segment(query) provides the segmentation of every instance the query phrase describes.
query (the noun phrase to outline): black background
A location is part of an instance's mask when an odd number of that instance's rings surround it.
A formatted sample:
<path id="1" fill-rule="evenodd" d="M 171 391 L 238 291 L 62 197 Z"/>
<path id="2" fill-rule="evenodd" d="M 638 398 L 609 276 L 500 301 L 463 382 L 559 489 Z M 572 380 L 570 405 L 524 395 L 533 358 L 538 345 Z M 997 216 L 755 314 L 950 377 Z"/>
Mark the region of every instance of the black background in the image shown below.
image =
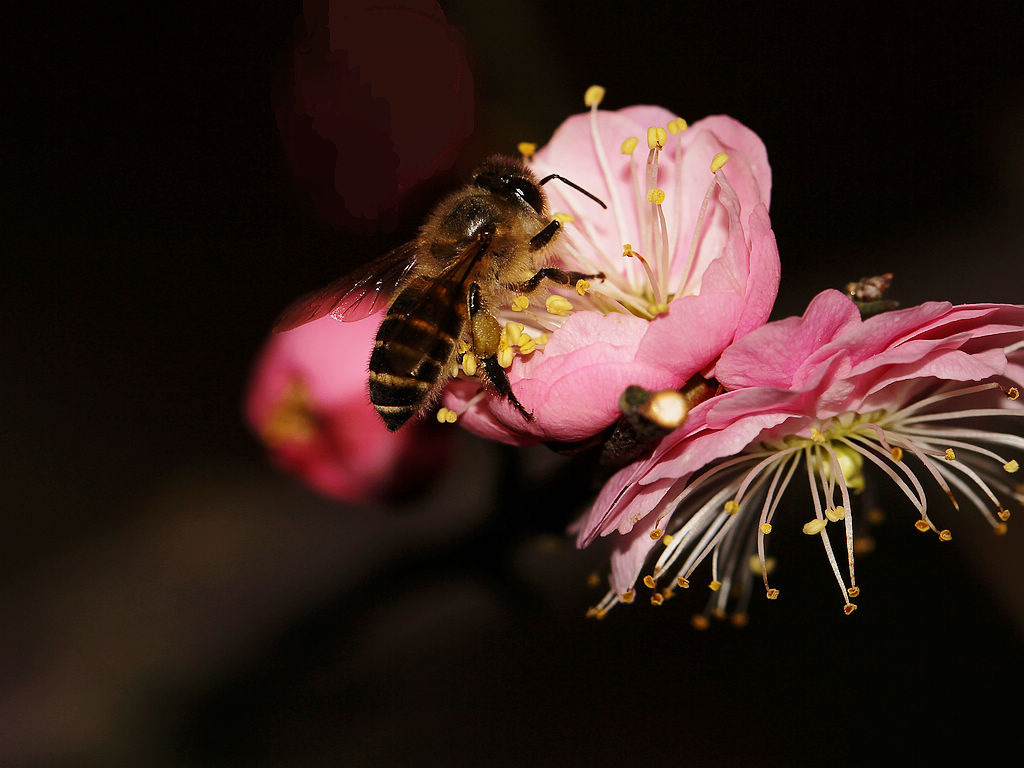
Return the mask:
<path id="1" fill-rule="evenodd" d="M 589 570 L 604 568 L 602 552 L 578 554 L 555 536 L 531 536 L 515 548 L 500 543 L 536 529 L 539 512 L 483 526 L 502 456 L 465 436 L 456 468 L 430 499 L 400 510 L 352 509 L 320 499 L 270 468 L 240 419 L 240 400 L 249 367 L 276 313 L 293 297 L 401 240 L 422 214 L 407 216 L 394 231 L 361 236 L 327 228 L 292 184 L 273 116 L 269 85 L 285 59 L 300 4 L 267 2 L 183 8 L 173 4 L 22 10 L 13 20 L 3 125 L 5 296 L 2 457 L 7 484 L 0 552 L 0 763 L 35 765 L 595 764 L 862 765 L 900 745 L 941 764 L 956 745 L 992 753 L 1023 746 L 1002 697 L 1018 695 L 1024 606 L 1019 599 L 1019 532 L 994 541 L 978 519 L 948 515 L 955 542 L 941 546 L 911 529 L 909 511 L 895 504 L 875 553 L 859 562 L 860 610 L 846 618 L 820 553 L 787 555 L 790 586 L 778 604 L 756 603 L 749 628 L 689 629 L 700 594 L 654 609 L 639 603 L 596 624 L 581 617 L 596 596 L 582 586 Z M 599 10 L 588 3 L 456 1 L 442 5 L 466 41 L 477 89 L 477 128 L 455 173 L 525 138 L 543 141 L 596 81 L 607 88 L 606 107 L 657 102 L 692 120 L 721 111 L 741 119 L 765 139 L 773 169 L 772 219 L 784 268 L 776 317 L 798 312 L 819 289 L 892 270 L 900 300 L 1021 301 L 1024 203 L 1024 40 L 1011 3 L 944 11 L 942 5 L 786 4 L 786 10 L 743 4 L 648 3 L 629 10 Z"/>

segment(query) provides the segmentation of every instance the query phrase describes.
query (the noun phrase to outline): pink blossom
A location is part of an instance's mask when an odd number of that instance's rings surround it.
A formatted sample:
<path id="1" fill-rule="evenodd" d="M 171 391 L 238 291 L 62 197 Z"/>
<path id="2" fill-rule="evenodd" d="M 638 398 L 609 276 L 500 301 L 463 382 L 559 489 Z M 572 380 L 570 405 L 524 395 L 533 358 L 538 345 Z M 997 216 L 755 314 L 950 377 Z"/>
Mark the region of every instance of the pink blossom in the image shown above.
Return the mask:
<path id="1" fill-rule="evenodd" d="M 446 456 L 446 439 L 433 433 L 426 441 L 430 423 L 418 422 L 397 433 L 389 432 L 370 403 L 368 393 L 367 362 L 382 315 L 342 324 L 328 316 L 284 333 L 273 334 L 255 364 L 245 402 L 246 418 L 280 465 L 293 472 L 321 493 L 346 501 L 361 502 L 395 497 L 425 482 Z"/>
<path id="2" fill-rule="evenodd" d="M 948 540 L 952 534 L 932 523 L 921 478 L 939 485 L 948 496 L 979 508 L 998 533 L 1005 529 L 1007 499 L 1022 497 L 1004 478 L 1020 465 L 997 451 L 1024 449 L 1024 439 L 1018 434 L 961 426 L 965 419 L 1010 420 L 1019 434 L 1023 410 L 999 391 L 1016 400 L 1024 361 L 1024 306 L 991 304 L 956 306 L 938 301 L 861 320 L 857 307 L 838 291 L 824 291 L 813 300 L 803 315 L 771 323 L 749 333 L 722 354 L 713 373 L 726 392 L 693 408 L 685 425 L 661 442 L 652 455 L 619 471 L 607 484 L 579 528 L 578 544 L 584 547 L 600 535 L 620 534 L 612 560 L 611 591 L 598 612 L 634 595 L 634 584 L 647 561 L 654 564 L 644 583 L 652 586 L 672 572 L 683 587 L 702 558 L 712 552 L 712 606 L 723 611 L 730 585 L 747 556 L 756 554 L 769 598 L 779 593 L 768 585 L 765 548 L 781 493 L 795 475 L 806 474 L 815 517 L 803 526 L 804 533 L 820 535 L 849 613 L 858 592 L 854 574 L 851 499 L 863 486 L 863 470 L 870 467 L 889 477 L 919 511 L 916 527 Z M 848 551 L 845 558 L 834 553 L 833 540 Z M 780 525 L 802 524 L 787 517 Z"/>
<path id="3" fill-rule="evenodd" d="M 671 112 L 656 106 L 634 106 L 614 112 L 599 110 L 594 102 L 590 112 L 570 117 L 532 159 L 532 168 L 540 177 L 557 172 L 608 202 L 607 212 L 570 187 L 552 182 L 545 186 L 553 210 L 573 217 L 544 258 L 585 273 L 603 272 L 607 279 L 555 293 L 557 305 L 544 296 L 531 295 L 528 309 L 505 308 L 497 314 L 506 328 L 508 374 L 514 393 L 536 420 L 527 422 L 507 401 L 481 391 L 479 383 L 462 378 L 449 388 L 445 403 L 471 432 L 504 442 L 577 441 L 592 436 L 619 418 L 618 398 L 629 384 L 651 389 L 676 388 L 710 365 L 729 344 L 767 321 L 779 282 L 779 259 L 768 215 L 771 176 L 764 145 L 750 129 L 726 116 L 708 117 L 688 127 Z M 638 142 L 650 146 L 647 152 L 633 151 Z"/>

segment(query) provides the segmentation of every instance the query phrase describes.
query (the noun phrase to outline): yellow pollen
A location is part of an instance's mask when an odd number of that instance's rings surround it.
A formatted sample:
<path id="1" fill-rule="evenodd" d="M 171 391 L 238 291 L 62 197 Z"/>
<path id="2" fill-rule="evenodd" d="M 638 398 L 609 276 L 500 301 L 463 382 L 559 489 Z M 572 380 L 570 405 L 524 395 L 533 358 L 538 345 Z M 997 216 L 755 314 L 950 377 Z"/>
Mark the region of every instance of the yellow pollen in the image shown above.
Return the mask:
<path id="1" fill-rule="evenodd" d="M 1007 521 L 1011 516 L 1010 510 L 1006 509 L 999 509 L 1001 510 L 997 513 L 997 517 L 1002 521 Z"/>
<path id="2" fill-rule="evenodd" d="M 505 327 L 506 337 L 510 345 L 516 345 L 520 344 L 522 336 L 525 326 L 516 322 L 508 322 Z"/>
<path id="3" fill-rule="evenodd" d="M 456 412 L 443 407 L 438 410 L 436 415 L 437 421 L 442 424 L 449 423 L 455 423 L 458 417 Z"/>
<path id="4" fill-rule="evenodd" d="M 760 529 L 763 534 L 769 534 L 772 530 L 772 525 L 768 522 L 761 524 Z"/>
<path id="5" fill-rule="evenodd" d="M 857 586 L 852 586 L 847 589 L 847 593 L 849 597 L 854 598 L 860 595 L 860 588 Z"/>
<path id="6" fill-rule="evenodd" d="M 557 221 L 563 225 L 575 221 L 574 217 L 572 215 L 562 212 L 557 212 L 552 215 L 552 219 Z"/>
<path id="7" fill-rule="evenodd" d="M 845 604 L 843 609 L 845 614 L 848 615 L 852 614 L 857 608 L 856 604 L 852 603 Z"/>
<path id="8" fill-rule="evenodd" d="M 536 143 L 530 142 L 520 142 L 517 146 L 518 151 L 524 158 L 529 159 L 534 155 L 537 149 Z"/>
<path id="9" fill-rule="evenodd" d="M 818 534 L 827 526 L 827 520 L 816 518 L 804 524 L 802 528 L 803 533 L 810 535 Z"/>
<path id="10" fill-rule="evenodd" d="M 598 620 L 603 620 L 607 615 L 607 611 L 604 609 L 597 609 L 594 617 Z"/>
<path id="11" fill-rule="evenodd" d="M 681 588 L 685 588 L 683 589 L 689 588 L 690 585 L 689 580 L 682 576 L 678 576 L 677 579 L 677 585 Z"/>
<path id="12" fill-rule="evenodd" d="M 694 629 L 701 630 L 705 630 L 709 628 L 710 623 L 707 617 L 701 614 L 696 614 L 691 618 L 691 623 Z"/>
<path id="13" fill-rule="evenodd" d="M 656 582 L 652 575 L 648 574 L 643 578 L 643 582 L 649 589 L 654 589 L 656 585 Z"/>
<path id="14" fill-rule="evenodd" d="M 658 606 L 663 604 L 665 599 L 661 593 L 655 593 L 650 597 L 650 601 L 652 605 Z"/>
<path id="15" fill-rule="evenodd" d="M 711 164 L 711 171 L 715 173 L 725 166 L 729 160 L 729 155 L 723 152 L 719 152 L 714 155 Z"/>
<path id="16" fill-rule="evenodd" d="M 943 529 L 938 534 L 940 541 L 951 541 L 952 537 L 951 531 L 947 529 Z"/>
<path id="17" fill-rule="evenodd" d="M 778 598 L 779 594 L 779 590 L 776 588 L 769 588 L 766 592 L 766 598 L 770 600 L 774 600 Z"/>
<path id="18" fill-rule="evenodd" d="M 1007 397 L 1012 401 L 1017 400 L 1020 396 L 1020 392 L 1017 387 L 1013 386 L 1008 389 L 1006 393 Z"/>
<path id="19" fill-rule="evenodd" d="M 627 243 L 623 245 L 623 257 L 632 257 L 637 254 L 632 248 L 631 244 Z"/>
<path id="20" fill-rule="evenodd" d="M 902 448 L 898 447 L 893 447 L 890 453 L 891 457 L 894 462 L 898 462 L 902 461 L 903 456 L 903 452 Z"/>
<path id="21" fill-rule="evenodd" d="M 1008 473 L 1016 473 L 1019 469 L 1019 464 L 1017 460 L 1012 460 L 1003 465 L 1003 469 Z"/>
<path id="22" fill-rule="evenodd" d="M 628 137 L 622 144 L 620 148 L 622 154 L 631 155 L 638 144 L 638 137 Z"/>
<path id="23" fill-rule="evenodd" d="M 687 129 L 687 122 L 682 117 L 677 117 L 668 123 L 667 126 L 668 131 L 673 135 L 675 135 Z"/>
<path id="24" fill-rule="evenodd" d="M 647 132 L 647 140 L 649 149 L 655 150 L 659 150 L 663 149 L 667 141 L 667 133 L 666 129 L 660 126 L 650 126 Z"/>
<path id="25" fill-rule="evenodd" d="M 549 336 L 547 333 L 543 333 L 537 337 L 535 341 L 537 345 L 542 346 L 546 345 L 549 340 Z"/>
<path id="26" fill-rule="evenodd" d="M 665 546 L 667 546 L 671 544 L 674 538 L 671 534 L 666 534 L 662 537 L 662 541 Z M 1009 513 L 1007 511 L 1007 518 L 1009 517 Z"/>
<path id="27" fill-rule="evenodd" d="M 669 308 L 669 304 L 662 302 L 664 303 L 652 303 L 647 306 L 648 313 L 653 317 L 656 317 L 667 312 Z"/>
<path id="28" fill-rule="evenodd" d="M 555 294 L 548 297 L 545 304 L 547 311 L 551 314 L 563 316 L 567 315 L 574 307 L 569 300 L 559 295 Z"/>
<path id="29" fill-rule="evenodd" d="M 1008 526 L 1004 523 L 1000 523 L 993 528 L 993 534 L 1001 536 L 1006 534 L 1008 530 Z"/>
<path id="30" fill-rule="evenodd" d="M 523 334 L 522 338 L 523 340 L 519 345 L 520 354 L 525 355 L 532 353 L 537 348 L 537 342 L 530 338 L 528 334 Z"/>
<path id="31" fill-rule="evenodd" d="M 730 500 L 725 503 L 724 508 L 725 512 L 731 515 L 735 515 L 739 510 L 739 504 L 734 500 Z"/>
<path id="32" fill-rule="evenodd" d="M 511 303 L 511 308 L 515 311 L 524 311 L 529 307 L 530 299 L 526 296 L 516 296 Z"/>
<path id="33" fill-rule="evenodd" d="M 586 583 L 588 587 L 595 588 L 600 585 L 601 581 L 600 576 L 596 572 L 592 572 L 588 575 Z"/>
<path id="34" fill-rule="evenodd" d="M 926 532 L 930 530 L 930 526 L 927 521 L 920 519 L 915 521 L 914 526 L 918 531 L 922 532 Z"/>
<path id="35" fill-rule="evenodd" d="M 468 352 L 463 356 L 462 363 L 462 368 L 467 376 L 474 376 L 477 371 L 477 358 L 473 353 Z"/>
<path id="36" fill-rule="evenodd" d="M 846 512 L 845 508 L 842 506 L 838 506 L 832 509 L 827 509 L 824 513 L 827 519 L 832 522 L 836 522 L 845 518 Z"/>
<path id="37" fill-rule="evenodd" d="M 514 360 L 515 353 L 511 347 L 506 347 L 499 350 L 497 354 L 497 361 L 502 368 L 507 368 L 511 366 Z"/>
<path id="38" fill-rule="evenodd" d="M 709 589 L 713 591 L 717 591 L 721 588 L 722 584 L 719 580 L 712 580 L 709 584 Z"/>
<path id="39" fill-rule="evenodd" d="M 817 444 L 824 444 L 826 441 L 826 439 L 822 433 L 816 428 L 812 428 L 811 433 L 811 440 Z"/>
<path id="40" fill-rule="evenodd" d="M 619 595 L 621 601 L 628 604 L 634 601 L 635 595 L 635 591 L 631 589 Z"/>
<path id="41" fill-rule="evenodd" d="M 955 461 L 956 457 L 955 453 L 952 448 L 947 448 L 945 451 L 945 459 L 948 461 Z"/>
<path id="42" fill-rule="evenodd" d="M 649 535 L 652 540 L 660 539 L 663 533 L 663 530 L 659 528 L 656 528 L 651 530 Z"/>
<path id="43" fill-rule="evenodd" d="M 648 202 L 660 205 L 665 201 L 665 194 L 663 190 L 655 188 L 648 191 L 647 198 Z"/>
<path id="44" fill-rule="evenodd" d="M 590 282 L 584 279 L 581 279 L 576 282 L 575 287 L 576 291 L 578 295 L 583 296 L 590 292 L 591 286 Z"/>
<path id="45" fill-rule="evenodd" d="M 584 95 L 584 105 L 591 108 L 595 108 L 602 102 L 606 92 L 604 87 L 597 85 L 593 85 L 588 87 Z"/>

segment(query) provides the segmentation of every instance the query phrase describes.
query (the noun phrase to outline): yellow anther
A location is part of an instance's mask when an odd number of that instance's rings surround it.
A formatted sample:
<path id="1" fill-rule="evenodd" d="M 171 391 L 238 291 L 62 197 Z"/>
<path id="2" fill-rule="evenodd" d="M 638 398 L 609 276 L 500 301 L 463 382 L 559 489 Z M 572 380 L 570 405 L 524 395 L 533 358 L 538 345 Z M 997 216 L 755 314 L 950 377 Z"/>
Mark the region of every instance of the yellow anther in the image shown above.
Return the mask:
<path id="1" fill-rule="evenodd" d="M 917 530 L 921 532 L 925 532 L 930 531 L 931 527 L 928 522 L 922 519 L 918 519 L 920 520 L 915 521 L 914 526 Z"/>
<path id="2" fill-rule="evenodd" d="M 1005 523 L 1001 523 L 993 527 L 993 534 L 1001 536 L 1006 534 L 1008 530 L 1008 527 Z"/>
<path id="3" fill-rule="evenodd" d="M 530 338 L 528 334 L 522 334 L 522 340 L 519 346 L 520 354 L 525 355 L 532 353 L 537 348 L 537 342 Z"/>
<path id="4" fill-rule="evenodd" d="M 825 528 L 828 520 L 816 518 L 804 524 L 802 528 L 803 533 L 810 535 L 818 534 Z"/>
<path id="5" fill-rule="evenodd" d="M 269 447 L 275 448 L 283 444 L 308 444 L 319 434 L 320 424 L 313 406 L 312 398 L 308 388 L 301 379 L 295 378 L 288 384 L 272 407 L 268 417 L 260 431 L 260 436 Z"/>
<path id="6" fill-rule="evenodd" d="M 648 574 L 643 579 L 644 585 L 651 589 L 654 589 L 656 585 L 656 582 L 652 575 Z"/>
<path id="7" fill-rule="evenodd" d="M 859 596 L 860 592 L 860 588 L 855 585 L 848 588 L 847 591 L 848 596 L 852 598 Z"/>
<path id="8" fill-rule="evenodd" d="M 507 368 L 511 366 L 514 360 L 515 352 L 511 347 L 507 347 L 499 350 L 496 356 L 499 364 L 502 368 Z"/>
<path id="9" fill-rule="evenodd" d="M 885 520 L 885 512 L 879 508 L 870 508 L 865 515 L 867 522 L 872 525 L 881 525 Z"/>
<path id="10" fill-rule="evenodd" d="M 955 461 L 956 457 L 954 450 L 951 448 L 947 448 L 944 454 L 946 461 Z"/>
<path id="11" fill-rule="evenodd" d="M 511 304 L 512 311 L 524 311 L 529 307 L 530 301 L 528 297 L 520 295 L 514 298 Z"/>
<path id="12" fill-rule="evenodd" d="M 605 95 L 605 88 L 598 85 L 592 85 L 585 90 L 584 99 L 585 106 L 592 108 L 595 108 L 602 102 Z"/>
<path id="13" fill-rule="evenodd" d="M 830 509 L 826 509 L 824 513 L 827 519 L 832 522 L 837 522 L 845 517 L 846 511 L 843 506 L 839 506 Z"/>
<path id="14" fill-rule="evenodd" d="M 669 310 L 669 305 L 663 302 L 661 303 L 652 303 L 648 304 L 647 309 L 648 312 L 653 318 L 665 313 Z"/>
<path id="15" fill-rule="evenodd" d="M 666 546 L 670 545 L 675 538 L 670 534 L 666 534 L 661 537 L 662 543 Z M 1007 518 L 1009 514 L 1007 511 Z"/>
<path id="16" fill-rule="evenodd" d="M 650 538 L 653 540 L 658 540 L 663 534 L 663 530 L 659 528 L 655 528 L 650 531 Z"/>
<path id="17" fill-rule="evenodd" d="M 623 603 L 630 603 L 634 601 L 635 595 L 635 590 L 631 589 L 619 595 L 620 599 Z"/>
<path id="18" fill-rule="evenodd" d="M 517 146 L 518 151 L 524 158 L 529 159 L 536 153 L 537 147 L 536 143 L 530 142 L 520 142 Z"/>
<path id="19" fill-rule="evenodd" d="M 450 365 L 450 373 L 452 378 L 456 378 L 459 374 L 461 369 L 458 361 L 454 359 Z"/>
<path id="20" fill-rule="evenodd" d="M 1017 400 L 1020 396 L 1020 391 L 1016 386 L 1012 386 L 1005 392 L 1009 400 L 1013 401 Z"/>
<path id="21" fill-rule="evenodd" d="M 894 462 L 901 462 L 903 457 L 903 449 L 897 446 L 892 448 L 890 452 L 891 457 Z"/>
<path id="22" fill-rule="evenodd" d="M 1019 464 L 1017 460 L 1011 460 L 1003 465 L 1003 469 L 1008 473 L 1016 473 L 1019 469 Z"/>
<path id="23" fill-rule="evenodd" d="M 667 133 L 666 129 L 660 126 L 650 126 L 647 132 L 647 140 L 649 149 L 655 149 L 659 150 L 663 149 L 667 141 Z"/>
<path id="24" fill-rule="evenodd" d="M 552 219 L 559 221 L 562 225 L 576 221 L 572 215 L 562 212 L 557 212 L 552 215 Z"/>
<path id="25" fill-rule="evenodd" d="M 723 583 L 718 580 L 712 580 L 709 584 L 709 589 L 713 591 L 718 591 L 721 587 Z"/>
<path id="26" fill-rule="evenodd" d="M 727 501 L 724 505 L 724 511 L 731 515 L 735 515 L 739 510 L 739 505 L 734 499 Z"/>
<path id="27" fill-rule="evenodd" d="M 876 544 L 874 539 L 869 536 L 859 536 L 854 538 L 853 547 L 853 551 L 855 555 L 863 555 L 874 551 Z"/>
<path id="28" fill-rule="evenodd" d="M 555 294 L 548 297 L 545 305 L 548 312 L 555 315 L 565 316 L 574 308 L 569 300 L 562 296 Z"/>
<path id="29" fill-rule="evenodd" d="M 659 205 L 663 203 L 665 199 L 665 194 L 663 190 L 655 188 L 648 190 L 647 197 L 648 202 Z"/>
<path id="30" fill-rule="evenodd" d="M 711 164 L 711 171 L 715 173 L 725 166 L 729 159 L 728 153 L 720 152 L 714 155 Z"/>
<path id="31" fill-rule="evenodd" d="M 952 537 L 951 531 L 947 529 L 942 529 L 938 534 L 940 541 L 951 541 Z"/>
<path id="32" fill-rule="evenodd" d="M 464 354 L 462 361 L 462 368 L 467 376 L 474 376 L 477 371 L 477 358 L 471 351 Z"/>
<path id="33" fill-rule="evenodd" d="M 549 340 L 549 336 L 547 333 L 543 333 L 534 340 L 538 346 L 543 346 L 547 344 Z"/>
<path id="34" fill-rule="evenodd" d="M 696 614 L 691 618 L 691 623 L 694 629 L 701 630 L 705 630 L 709 628 L 710 623 L 707 617 L 701 614 Z"/>
<path id="35" fill-rule="evenodd" d="M 676 581 L 678 586 L 685 589 L 689 588 L 690 584 L 687 578 L 682 576 L 678 576 Z"/>
<path id="36" fill-rule="evenodd" d="M 766 592 L 766 597 L 770 600 L 774 600 L 778 598 L 779 594 L 779 590 L 776 588 L 769 588 Z"/>
<path id="37" fill-rule="evenodd" d="M 601 582 L 601 579 L 598 573 L 592 571 L 587 577 L 586 583 L 589 588 L 595 588 L 599 586 Z"/>
<path id="38" fill-rule="evenodd" d="M 677 117 L 668 123 L 667 126 L 668 131 L 673 135 L 675 135 L 687 129 L 687 123 L 682 117 Z"/>
<path id="39" fill-rule="evenodd" d="M 848 615 L 852 614 L 857 608 L 856 604 L 852 603 L 846 603 L 843 609 L 845 614 Z"/>
<path id="40" fill-rule="evenodd" d="M 658 606 L 663 604 L 665 599 L 661 593 L 655 593 L 650 597 L 650 601 L 652 605 Z"/>
<path id="41" fill-rule="evenodd" d="M 638 144 L 638 137 L 629 137 L 621 144 L 620 151 L 626 155 L 631 155 Z"/>
<path id="42" fill-rule="evenodd" d="M 675 596 L 674 590 L 669 587 L 665 587 L 661 592 L 662 597 L 666 600 L 670 599 Z"/>
<path id="43" fill-rule="evenodd" d="M 748 569 L 752 574 L 759 575 L 762 573 L 762 564 L 759 556 L 755 554 L 748 559 Z M 775 568 L 776 562 L 774 558 L 769 557 L 765 559 L 763 570 L 767 573 L 772 573 Z"/>
<path id="44" fill-rule="evenodd" d="M 627 243 L 623 245 L 623 257 L 632 257 L 637 254 L 632 248 L 631 244 Z"/>
<path id="45" fill-rule="evenodd" d="M 769 534 L 772 530 L 772 525 L 766 522 L 760 525 L 760 531 L 764 534 Z"/>
<path id="46" fill-rule="evenodd" d="M 436 417 L 439 423 L 455 423 L 458 417 L 457 413 L 449 409 L 443 407 L 438 410 Z"/>
<path id="47" fill-rule="evenodd" d="M 713 617 L 719 620 L 724 620 L 727 615 L 723 608 L 718 607 L 714 607 L 711 611 Z"/>
<path id="48" fill-rule="evenodd" d="M 508 322 L 505 327 L 506 337 L 509 344 L 514 346 L 520 344 L 525 325 L 515 322 Z"/>
<path id="49" fill-rule="evenodd" d="M 1000 509 L 998 513 L 997 512 L 997 517 L 1002 521 L 1007 521 L 1011 516 L 1010 510 L 1006 509 Z"/>
<path id="50" fill-rule="evenodd" d="M 590 282 L 584 279 L 581 279 L 576 282 L 575 287 L 577 293 L 581 296 L 585 295 L 590 292 L 591 288 Z"/>
<path id="51" fill-rule="evenodd" d="M 746 613 L 742 612 L 735 612 L 730 617 L 730 623 L 737 628 L 741 628 L 747 626 L 748 622 L 748 617 Z"/>
<path id="52" fill-rule="evenodd" d="M 811 433 L 811 438 L 814 443 L 819 444 L 823 444 L 827 441 L 825 437 L 817 428 L 812 428 Z"/>
<path id="53" fill-rule="evenodd" d="M 598 620 L 603 620 L 607 615 L 607 611 L 604 609 L 597 609 L 593 617 Z"/>

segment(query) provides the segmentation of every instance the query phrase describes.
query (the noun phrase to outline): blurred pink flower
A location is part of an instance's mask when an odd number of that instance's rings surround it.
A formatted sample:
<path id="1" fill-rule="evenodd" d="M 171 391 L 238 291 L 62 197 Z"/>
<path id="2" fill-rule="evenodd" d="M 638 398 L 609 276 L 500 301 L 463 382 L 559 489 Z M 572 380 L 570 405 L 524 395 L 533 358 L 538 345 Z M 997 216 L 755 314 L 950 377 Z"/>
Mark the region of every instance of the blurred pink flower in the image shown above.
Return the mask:
<path id="1" fill-rule="evenodd" d="M 341 324 L 329 316 L 286 332 L 272 335 L 255 364 L 245 402 L 246 419 L 270 451 L 275 461 L 325 495 L 351 502 L 364 502 L 398 497 L 426 483 L 444 461 L 448 439 L 434 433 L 429 422 L 417 422 L 395 434 L 388 431 L 368 399 L 367 363 L 382 314 L 360 321 Z"/>
<path id="2" fill-rule="evenodd" d="M 666 577 L 674 585 L 652 595 L 659 604 L 678 586 L 688 586 L 691 573 L 711 554 L 711 611 L 722 614 L 734 584 L 749 598 L 751 579 L 743 575 L 752 557 L 770 599 L 779 593 L 768 585 L 767 541 L 781 495 L 796 473 L 805 475 L 814 517 L 782 522 L 821 540 L 849 613 L 855 608 L 854 535 L 850 498 L 863 488 L 866 466 L 886 475 L 918 510 L 917 528 L 947 541 L 952 535 L 932 522 L 922 480 L 936 483 L 956 507 L 964 499 L 981 512 L 998 533 L 1004 532 L 1008 500 L 1023 501 L 1024 495 L 1006 480 L 1020 465 L 998 451 L 1024 449 L 1018 388 L 1024 373 L 1024 306 L 988 304 L 958 306 L 934 302 L 861 320 L 857 306 L 836 290 L 817 295 L 803 314 L 757 328 L 722 354 L 713 373 L 727 391 L 693 408 L 685 425 L 662 441 L 652 455 L 619 471 L 607 484 L 578 529 L 578 546 L 586 546 L 599 535 L 620 534 L 612 559 L 611 591 L 594 610 L 599 615 L 618 602 L 630 602 L 645 562 L 652 566 L 643 583 L 654 589 Z M 978 419 L 997 422 L 1017 433 L 960 424 Z"/>
<path id="3" fill-rule="evenodd" d="M 530 164 L 539 177 L 558 172 L 606 201 L 607 212 L 571 188 L 553 183 L 544 186 L 553 209 L 572 218 L 549 252 L 568 269 L 589 273 L 604 272 L 606 279 L 541 296 L 518 297 L 521 303 L 496 313 L 506 330 L 502 352 L 514 393 L 537 420 L 528 422 L 506 401 L 482 392 L 477 382 L 463 378 L 450 386 L 444 403 L 472 433 L 514 444 L 585 440 L 620 417 L 618 398 L 630 384 L 653 390 L 678 387 L 712 364 L 727 345 L 765 322 L 776 297 L 780 267 L 768 213 L 771 176 L 764 145 L 753 132 L 728 116 L 709 117 L 690 126 L 667 110 L 653 106 L 634 106 L 615 112 L 597 110 L 598 97 L 589 99 L 590 112 L 568 118 Z M 646 141 L 649 150 L 638 158 L 635 148 Z"/>

